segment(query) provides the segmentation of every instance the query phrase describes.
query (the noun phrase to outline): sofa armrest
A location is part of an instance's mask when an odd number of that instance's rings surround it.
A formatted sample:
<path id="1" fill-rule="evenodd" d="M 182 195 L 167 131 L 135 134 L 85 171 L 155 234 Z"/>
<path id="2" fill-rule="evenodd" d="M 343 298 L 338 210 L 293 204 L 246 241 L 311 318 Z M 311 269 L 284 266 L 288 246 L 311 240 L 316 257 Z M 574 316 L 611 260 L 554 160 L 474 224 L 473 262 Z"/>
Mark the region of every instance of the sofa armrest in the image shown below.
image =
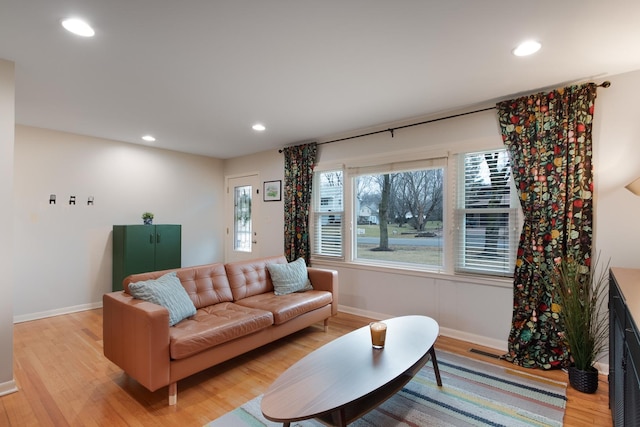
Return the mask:
<path id="1" fill-rule="evenodd" d="M 111 292 L 103 295 L 103 339 L 104 355 L 150 391 L 154 391 L 169 384 L 170 380 L 169 321 L 169 311 L 162 306 L 136 299 L 124 292 Z"/>
<path id="2" fill-rule="evenodd" d="M 332 314 L 333 316 L 337 315 L 338 309 L 338 293 L 339 289 L 338 280 L 338 272 L 334 270 L 317 268 L 311 267 L 307 267 L 308 275 L 314 289 L 328 291 L 332 293 Z"/>

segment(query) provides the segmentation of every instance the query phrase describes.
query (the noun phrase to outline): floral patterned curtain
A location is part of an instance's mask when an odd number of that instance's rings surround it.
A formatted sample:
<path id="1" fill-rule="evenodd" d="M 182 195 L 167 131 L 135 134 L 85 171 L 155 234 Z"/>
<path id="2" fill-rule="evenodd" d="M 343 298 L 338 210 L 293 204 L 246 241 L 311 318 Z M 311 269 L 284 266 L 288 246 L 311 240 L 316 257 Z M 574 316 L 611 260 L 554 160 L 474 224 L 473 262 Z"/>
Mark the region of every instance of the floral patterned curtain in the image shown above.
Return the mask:
<path id="1" fill-rule="evenodd" d="M 310 259 L 309 218 L 312 194 L 313 169 L 316 157 L 317 147 L 316 143 L 302 145 L 284 148 L 285 164 L 284 173 L 285 177 L 284 200 L 285 255 L 289 261 L 293 261 L 300 257 L 304 258 L 308 266 Z"/>
<path id="2" fill-rule="evenodd" d="M 559 322 L 559 306 L 553 302 L 553 288 L 547 276 L 560 257 L 570 255 L 589 266 L 592 246 L 593 189 L 592 168 L 592 123 L 597 86 L 589 83 L 497 103 L 499 121 L 503 139 L 511 158 L 512 172 L 524 214 L 524 224 L 520 239 L 514 276 L 513 315 L 506 359 L 521 366 L 548 369 L 567 366 L 569 362 L 568 350 L 562 338 L 562 326 Z"/>

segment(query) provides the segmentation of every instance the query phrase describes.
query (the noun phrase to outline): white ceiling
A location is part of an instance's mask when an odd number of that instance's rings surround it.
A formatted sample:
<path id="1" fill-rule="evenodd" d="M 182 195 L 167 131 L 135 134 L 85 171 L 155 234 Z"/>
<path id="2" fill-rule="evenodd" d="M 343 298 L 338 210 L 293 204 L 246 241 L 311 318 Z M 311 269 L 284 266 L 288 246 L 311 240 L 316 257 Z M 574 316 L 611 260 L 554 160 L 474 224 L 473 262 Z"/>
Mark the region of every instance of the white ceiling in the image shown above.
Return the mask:
<path id="1" fill-rule="evenodd" d="M 514 95 L 589 79 L 600 82 L 608 75 L 640 69 L 640 0 L 508 0 L 397 0 L 101 0 L 0 0 L 0 57 L 16 63 L 16 123 L 223 158 L 229 158 L 321 138 L 371 126 L 473 106 Z M 68 16 L 81 16 L 90 22 L 97 33 L 91 40 L 75 36 L 63 30 L 59 21 Z M 530 37 L 544 43 L 541 51 L 532 57 L 518 58 L 510 53 L 516 44 Z M 143 143 L 140 136 L 150 133 L 158 139 L 153 143 Z M 268 128 L 260 134 L 250 128 L 257 121 Z"/>

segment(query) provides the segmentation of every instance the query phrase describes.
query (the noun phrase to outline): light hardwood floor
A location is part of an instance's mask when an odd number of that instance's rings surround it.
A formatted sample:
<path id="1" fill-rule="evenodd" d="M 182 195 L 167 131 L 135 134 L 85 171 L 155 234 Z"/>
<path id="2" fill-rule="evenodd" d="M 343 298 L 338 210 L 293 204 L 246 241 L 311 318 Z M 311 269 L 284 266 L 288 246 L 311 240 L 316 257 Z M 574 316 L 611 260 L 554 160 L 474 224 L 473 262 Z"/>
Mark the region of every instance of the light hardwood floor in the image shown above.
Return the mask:
<path id="1" fill-rule="evenodd" d="M 102 310 L 88 311 L 17 324 L 14 329 L 14 375 L 20 391 L 0 398 L 0 426 L 201 426 L 264 392 L 270 383 L 289 366 L 309 352 L 337 337 L 368 323 L 369 319 L 342 313 L 331 319 L 329 332 L 324 333 L 320 324 L 181 381 L 178 385 L 178 405 L 167 406 L 167 388 L 151 393 L 126 376 L 120 369 L 102 355 Z M 608 408 L 608 386 L 606 378 L 601 377 L 597 394 L 589 395 L 577 392 L 569 386 L 567 391 L 568 399 L 565 421 L 565 426 L 612 426 L 611 414 Z M 436 351 L 444 350 L 495 363 L 509 363 L 469 352 L 473 348 L 497 353 L 493 350 L 441 336 L 436 343 Z M 567 374 L 561 371 L 545 372 L 527 369 L 527 372 L 566 382 Z"/>

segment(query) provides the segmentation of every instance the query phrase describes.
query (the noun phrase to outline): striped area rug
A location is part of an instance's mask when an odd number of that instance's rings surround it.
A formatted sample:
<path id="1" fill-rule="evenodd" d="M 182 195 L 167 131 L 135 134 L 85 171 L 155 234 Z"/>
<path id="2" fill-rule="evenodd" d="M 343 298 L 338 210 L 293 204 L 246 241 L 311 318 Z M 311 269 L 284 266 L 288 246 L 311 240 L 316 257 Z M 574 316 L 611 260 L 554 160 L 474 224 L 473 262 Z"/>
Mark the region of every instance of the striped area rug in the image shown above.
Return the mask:
<path id="1" fill-rule="evenodd" d="M 381 405 L 350 425 L 355 427 L 428 426 L 503 426 L 507 427 L 530 426 L 561 426 L 566 404 L 566 383 L 548 380 L 514 369 L 501 363 L 488 363 L 438 350 L 437 356 L 443 384 L 441 388 L 436 385 L 431 361 L 399 392 Z M 260 396 L 208 424 L 207 427 L 239 427 L 282 426 L 268 421 L 260 414 Z M 291 427 L 320 427 L 325 425 L 313 420 L 292 423 Z"/>

